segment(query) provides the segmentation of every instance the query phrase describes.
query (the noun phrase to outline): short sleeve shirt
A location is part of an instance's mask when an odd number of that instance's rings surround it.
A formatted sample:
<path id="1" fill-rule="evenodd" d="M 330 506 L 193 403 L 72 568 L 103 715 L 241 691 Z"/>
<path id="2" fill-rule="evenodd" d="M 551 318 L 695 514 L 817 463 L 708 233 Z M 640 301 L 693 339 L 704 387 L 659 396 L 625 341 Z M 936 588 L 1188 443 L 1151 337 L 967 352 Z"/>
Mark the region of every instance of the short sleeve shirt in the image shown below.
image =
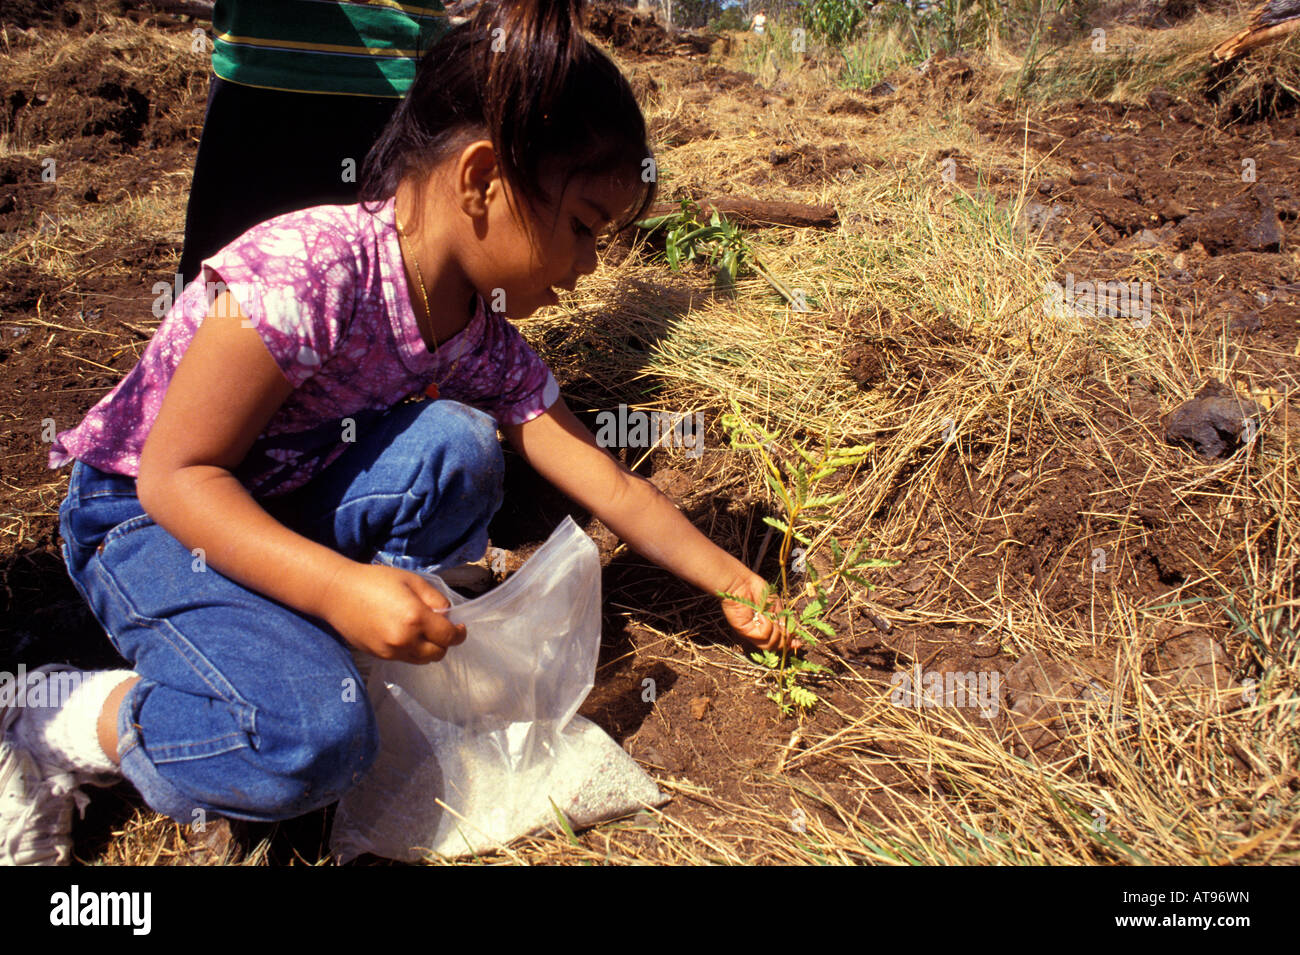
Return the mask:
<path id="1" fill-rule="evenodd" d="M 174 372 L 217 293 L 229 289 L 294 390 L 264 429 L 235 473 L 255 497 L 272 496 L 300 488 L 347 449 L 349 424 L 354 435 L 401 401 L 436 386 L 439 397 L 459 401 L 491 414 L 500 424 L 521 424 L 544 413 L 560 396 L 554 376 L 517 329 L 477 295 L 477 312 L 464 329 L 431 353 L 424 343 L 411 302 L 395 222 L 393 198 L 368 212 L 365 205 L 320 206 L 280 216 L 257 225 L 202 264 L 200 274 L 171 305 L 136 367 L 71 430 L 57 435 L 50 454 L 50 467 L 58 467 L 76 458 L 104 471 L 138 477 L 139 457 Z"/>

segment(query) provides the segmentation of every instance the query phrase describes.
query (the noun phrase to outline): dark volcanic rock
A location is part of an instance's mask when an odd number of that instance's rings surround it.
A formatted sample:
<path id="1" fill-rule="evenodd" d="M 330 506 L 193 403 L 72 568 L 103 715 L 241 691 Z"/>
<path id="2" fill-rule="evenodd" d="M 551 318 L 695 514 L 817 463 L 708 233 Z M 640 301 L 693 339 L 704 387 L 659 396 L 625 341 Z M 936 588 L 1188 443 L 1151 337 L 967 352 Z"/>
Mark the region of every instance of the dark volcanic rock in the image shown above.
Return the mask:
<path id="1" fill-rule="evenodd" d="M 1212 381 L 1202 388 L 1194 398 L 1182 404 L 1170 415 L 1166 427 L 1166 440 L 1171 443 L 1191 445 L 1200 455 L 1210 458 L 1220 458 L 1233 451 L 1242 444 L 1242 432 L 1250 429 L 1249 420 L 1258 427 L 1257 417 L 1261 412 L 1259 405 L 1253 401 L 1239 397 L 1232 389 L 1220 382 Z"/>
<path id="2" fill-rule="evenodd" d="M 1180 241 L 1186 247 L 1198 240 L 1211 255 L 1233 252 L 1277 252 L 1281 250 L 1284 236 L 1280 220 L 1271 193 L 1260 183 L 1249 193 L 1208 211 L 1188 216 L 1181 221 L 1179 227 Z"/>

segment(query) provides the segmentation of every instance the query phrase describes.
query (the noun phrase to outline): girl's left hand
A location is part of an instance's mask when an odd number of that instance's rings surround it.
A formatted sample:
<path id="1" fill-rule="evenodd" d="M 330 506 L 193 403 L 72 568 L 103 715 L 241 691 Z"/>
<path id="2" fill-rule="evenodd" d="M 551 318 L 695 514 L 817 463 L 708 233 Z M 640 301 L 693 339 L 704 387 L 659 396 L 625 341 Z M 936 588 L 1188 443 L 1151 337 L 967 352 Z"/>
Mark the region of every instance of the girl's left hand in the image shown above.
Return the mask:
<path id="1" fill-rule="evenodd" d="M 779 650 L 783 644 L 792 651 L 800 650 L 803 642 L 787 634 L 782 624 L 766 614 L 758 613 L 746 605 L 724 598 L 722 602 L 722 611 L 733 631 L 762 650 Z M 766 582 L 758 575 L 751 575 L 725 591 L 763 606 L 766 598 L 769 602 L 767 611 L 773 615 L 783 607 L 779 599 L 770 595 L 765 598 Z"/>

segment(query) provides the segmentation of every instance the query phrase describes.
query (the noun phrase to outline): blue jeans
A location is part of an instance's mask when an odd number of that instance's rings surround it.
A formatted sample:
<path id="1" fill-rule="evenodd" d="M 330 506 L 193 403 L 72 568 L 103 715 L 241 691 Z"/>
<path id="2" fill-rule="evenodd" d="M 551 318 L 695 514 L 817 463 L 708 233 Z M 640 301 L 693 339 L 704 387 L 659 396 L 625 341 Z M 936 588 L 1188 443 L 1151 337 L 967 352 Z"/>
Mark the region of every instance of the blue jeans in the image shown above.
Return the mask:
<path id="1" fill-rule="evenodd" d="M 126 695 L 118 719 L 120 767 L 151 808 L 185 824 L 204 817 L 196 811 L 255 821 L 289 819 L 338 800 L 373 764 L 378 744 L 374 716 L 349 647 L 329 625 L 231 581 L 203 562 L 143 512 L 131 477 L 107 474 L 77 460 L 60 514 L 64 557 L 73 580 L 115 646 L 142 678 Z M 398 405 L 368 428 L 348 450 L 304 488 L 259 502 L 285 525 L 356 560 L 435 570 L 480 558 L 486 548 L 488 522 L 501 504 L 504 466 L 494 420 L 481 412 L 447 400 Z"/>

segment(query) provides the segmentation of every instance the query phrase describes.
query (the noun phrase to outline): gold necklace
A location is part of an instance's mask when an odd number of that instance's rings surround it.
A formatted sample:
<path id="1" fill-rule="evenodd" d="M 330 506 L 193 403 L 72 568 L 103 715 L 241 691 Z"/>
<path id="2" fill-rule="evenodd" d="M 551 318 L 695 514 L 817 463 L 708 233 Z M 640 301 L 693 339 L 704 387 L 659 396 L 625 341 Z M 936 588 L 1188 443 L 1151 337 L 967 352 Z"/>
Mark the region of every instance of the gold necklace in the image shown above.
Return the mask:
<path id="1" fill-rule="evenodd" d="M 434 344 L 433 356 L 438 357 L 440 353 L 440 343 L 434 333 L 432 326 L 432 316 L 417 256 L 412 255 L 411 260 L 417 274 L 417 280 L 425 312 L 426 327 L 423 329 Z M 425 393 L 431 400 L 438 400 L 440 396 L 439 382 L 433 382 L 425 389 Z M 459 356 L 442 379 L 444 382 L 453 375 L 460 362 Z M 403 238 L 409 238 L 405 230 L 395 219 L 395 223 L 399 236 L 399 249 Z"/>
<path id="2" fill-rule="evenodd" d="M 434 354 L 437 355 L 440 348 L 440 344 L 434 334 L 431 325 L 431 313 L 418 259 L 415 255 L 411 254 L 411 260 L 417 274 L 417 280 L 422 300 L 425 310 L 424 325 L 421 329 L 434 344 Z M 399 249 L 401 246 L 401 240 L 410 238 L 405 230 L 395 219 L 395 223 L 399 236 Z M 419 320 L 417 315 L 417 325 L 419 325 Z M 404 250 L 409 252 L 409 247 Z"/>

